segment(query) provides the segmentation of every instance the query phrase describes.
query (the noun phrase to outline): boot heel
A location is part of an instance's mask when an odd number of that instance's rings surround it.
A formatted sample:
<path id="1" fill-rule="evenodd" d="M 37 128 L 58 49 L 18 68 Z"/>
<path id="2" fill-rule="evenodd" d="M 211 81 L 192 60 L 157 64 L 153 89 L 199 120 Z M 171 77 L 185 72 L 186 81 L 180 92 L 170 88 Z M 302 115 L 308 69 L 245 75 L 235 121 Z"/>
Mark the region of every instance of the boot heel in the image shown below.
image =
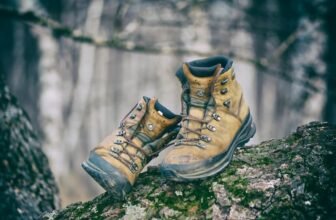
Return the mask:
<path id="1" fill-rule="evenodd" d="M 238 138 L 238 142 L 237 147 L 241 148 L 254 136 L 256 132 L 256 128 L 255 124 L 251 115 L 249 115 L 249 117 Z"/>

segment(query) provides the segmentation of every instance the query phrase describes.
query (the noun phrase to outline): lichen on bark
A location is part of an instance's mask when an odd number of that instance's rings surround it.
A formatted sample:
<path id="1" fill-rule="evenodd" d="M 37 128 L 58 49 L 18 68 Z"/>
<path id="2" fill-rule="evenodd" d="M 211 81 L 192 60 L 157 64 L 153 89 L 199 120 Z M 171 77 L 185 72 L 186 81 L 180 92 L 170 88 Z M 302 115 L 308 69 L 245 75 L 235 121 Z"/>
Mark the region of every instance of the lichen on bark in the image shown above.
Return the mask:
<path id="1" fill-rule="evenodd" d="M 265 141 L 257 145 L 239 149 L 235 154 L 232 163 L 221 174 L 204 180 L 191 183 L 176 183 L 167 181 L 161 177 L 156 167 L 152 167 L 146 172 L 141 174 L 133 190 L 123 202 L 114 201 L 106 192 L 90 201 L 75 203 L 62 210 L 52 212 L 44 216 L 45 219 L 159 219 L 276 219 L 330 219 L 336 215 L 336 169 L 334 164 L 336 144 L 336 128 L 326 123 L 314 122 L 297 128 L 296 132 L 283 139 Z"/>

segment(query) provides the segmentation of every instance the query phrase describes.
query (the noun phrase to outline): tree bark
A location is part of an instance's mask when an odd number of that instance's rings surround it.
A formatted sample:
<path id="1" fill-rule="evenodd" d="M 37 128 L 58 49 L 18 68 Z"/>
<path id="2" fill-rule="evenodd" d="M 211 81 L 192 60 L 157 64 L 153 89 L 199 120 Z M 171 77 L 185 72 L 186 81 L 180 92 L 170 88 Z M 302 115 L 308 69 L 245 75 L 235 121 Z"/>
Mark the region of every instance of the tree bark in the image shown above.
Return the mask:
<path id="1" fill-rule="evenodd" d="M 16 99 L 9 93 L 8 87 L 4 85 L 1 73 L 0 76 L 0 202 L 0 219 L 37 219 L 45 212 L 49 212 L 55 209 L 59 208 L 58 190 L 53 176 L 50 170 L 47 158 L 42 151 L 40 144 L 36 137 L 29 119 L 27 115 L 18 104 Z"/>
<path id="2" fill-rule="evenodd" d="M 326 69 L 325 73 L 326 77 L 326 102 L 324 108 L 324 119 L 332 123 L 336 123 L 336 90 L 335 86 L 336 82 L 336 57 L 335 53 L 336 45 L 335 41 L 336 33 L 335 24 L 336 26 L 336 18 L 335 11 L 336 5 L 335 1 L 329 0 L 325 2 L 327 10 L 326 11 L 325 17 L 323 17 L 324 22 L 324 29 L 326 36 L 326 40 L 324 56 L 324 60 L 326 64 Z"/>
<path id="3" fill-rule="evenodd" d="M 296 132 L 283 139 L 265 141 L 257 145 L 239 149 L 234 156 L 232 163 L 220 174 L 202 181 L 190 183 L 179 183 L 169 182 L 160 177 L 158 170 L 154 167 L 141 174 L 130 195 L 122 202 L 114 201 L 106 192 L 90 201 L 75 203 L 62 210 L 52 212 L 44 216 L 44 219 L 149 219 L 157 218 L 164 219 L 213 219 L 308 219 L 332 219 L 336 214 L 336 168 L 334 164 L 336 149 L 336 127 L 323 122 L 313 122 L 297 128 Z"/>

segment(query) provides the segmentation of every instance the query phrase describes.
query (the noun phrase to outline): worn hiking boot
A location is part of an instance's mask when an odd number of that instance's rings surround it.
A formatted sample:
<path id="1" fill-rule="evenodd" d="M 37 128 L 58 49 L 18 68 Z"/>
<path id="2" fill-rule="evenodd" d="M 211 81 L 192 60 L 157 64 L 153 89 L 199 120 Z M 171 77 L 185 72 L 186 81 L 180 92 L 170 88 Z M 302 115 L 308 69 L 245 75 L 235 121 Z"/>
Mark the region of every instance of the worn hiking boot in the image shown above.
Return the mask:
<path id="1" fill-rule="evenodd" d="M 167 153 L 160 167 L 162 173 L 166 178 L 177 181 L 188 181 L 202 179 L 216 174 L 224 169 L 230 162 L 235 149 L 240 146 L 244 146 L 255 133 L 256 129 L 253 122 L 247 105 L 244 99 L 241 87 L 236 80 L 231 61 L 224 57 L 219 56 L 206 59 L 198 60 L 185 64 L 178 70 L 176 74 L 182 84 L 183 89 L 182 96 L 182 125 L 178 135 L 169 145 L 174 145 Z"/>
<path id="2" fill-rule="evenodd" d="M 109 136 L 104 139 L 98 146 L 91 151 L 88 160 L 81 165 L 88 174 L 92 176 L 100 185 L 117 199 L 123 199 L 132 186 L 135 182 L 139 174 L 150 159 L 165 147 L 165 145 L 175 137 L 179 129 L 178 124 L 181 118 L 177 116 L 164 107 L 155 99 L 143 97 L 139 102 L 125 117 L 122 121 L 118 129 Z"/>

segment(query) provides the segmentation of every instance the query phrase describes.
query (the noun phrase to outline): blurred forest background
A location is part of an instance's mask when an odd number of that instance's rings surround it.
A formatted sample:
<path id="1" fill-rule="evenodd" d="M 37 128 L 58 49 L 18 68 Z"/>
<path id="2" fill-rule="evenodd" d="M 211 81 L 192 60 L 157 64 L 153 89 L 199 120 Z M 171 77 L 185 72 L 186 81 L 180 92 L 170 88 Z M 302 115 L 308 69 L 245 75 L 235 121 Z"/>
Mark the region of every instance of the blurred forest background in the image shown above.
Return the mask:
<path id="1" fill-rule="evenodd" d="M 238 80 L 240 81 L 257 124 L 257 134 L 252 143 L 286 135 L 298 125 L 314 120 L 336 121 L 336 1 L 329 0 L 182 0 L 7 0 L 0 0 L 0 74 L 28 113 L 39 136 L 59 185 L 63 206 L 75 201 L 86 200 L 102 191 L 82 170 L 80 165 L 94 146 L 117 126 L 120 120 L 139 99 L 143 95 L 158 97 L 161 102 L 176 112 L 180 113 L 180 85 L 174 75 L 175 71 L 183 62 L 206 56 L 222 54 L 233 58 Z"/>

